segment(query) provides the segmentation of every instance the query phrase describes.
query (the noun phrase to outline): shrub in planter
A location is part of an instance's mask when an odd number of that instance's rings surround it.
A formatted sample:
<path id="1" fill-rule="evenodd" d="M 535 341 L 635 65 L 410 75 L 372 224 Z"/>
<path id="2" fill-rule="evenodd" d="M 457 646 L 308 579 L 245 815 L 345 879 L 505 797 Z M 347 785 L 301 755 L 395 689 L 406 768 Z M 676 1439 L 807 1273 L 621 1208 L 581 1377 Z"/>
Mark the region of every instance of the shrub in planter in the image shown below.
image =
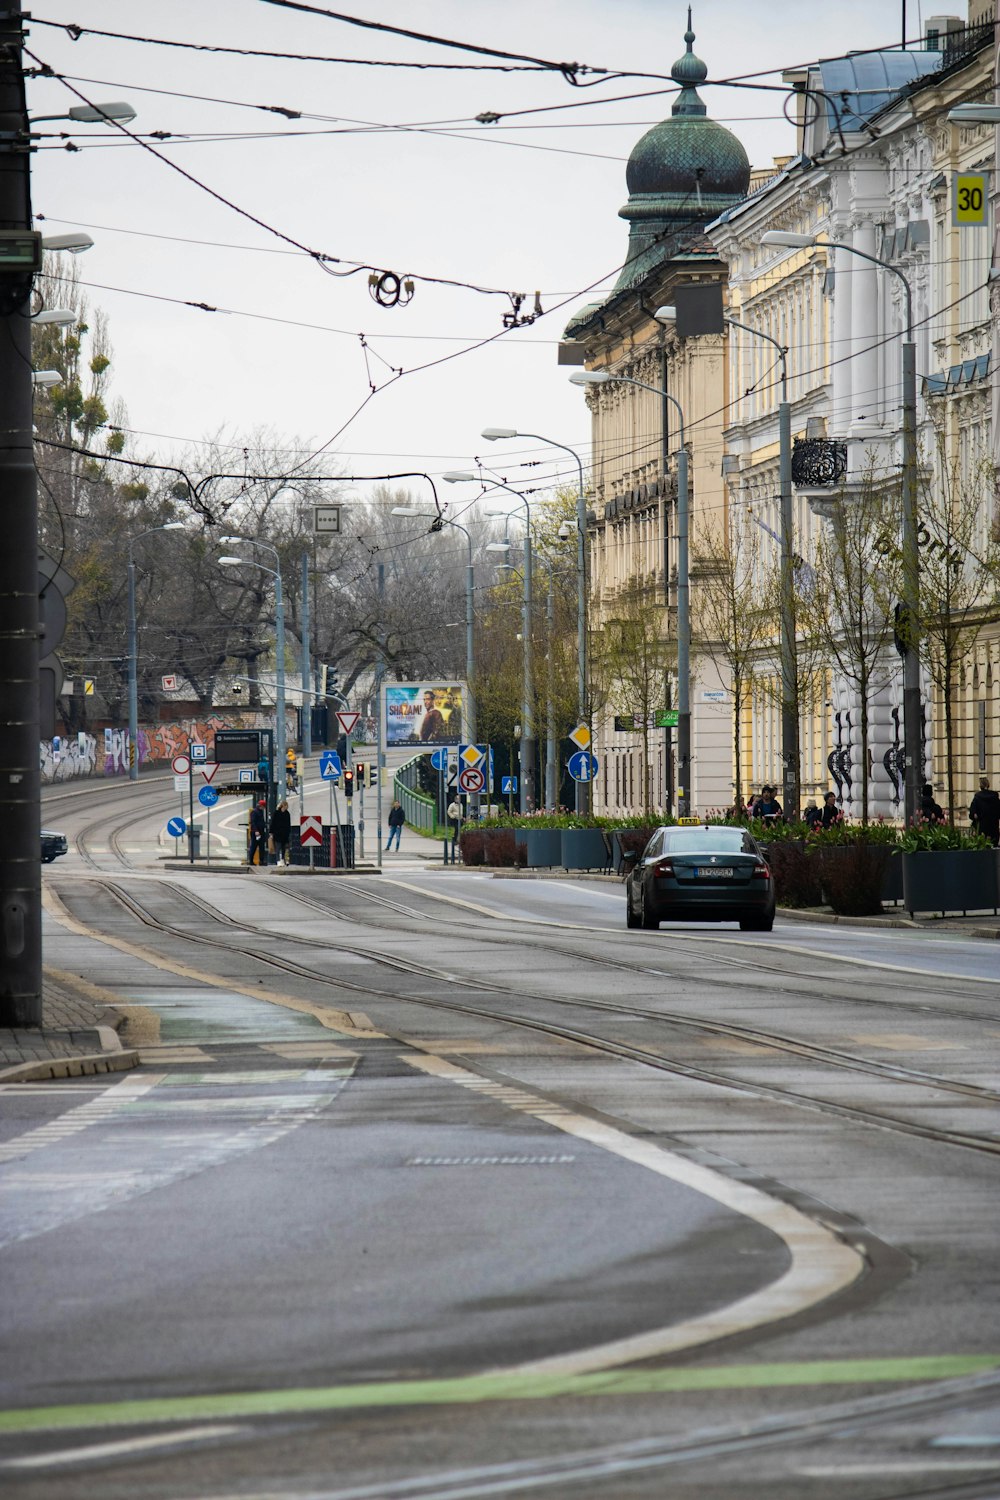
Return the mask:
<path id="1" fill-rule="evenodd" d="M 779 906 L 794 907 L 809 907 L 821 904 L 822 898 L 818 870 L 815 860 L 807 853 L 803 840 L 780 839 L 770 842 L 767 847 L 767 858 L 774 878 L 776 901 Z"/>
<path id="2" fill-rule="evenodd" d="M 485 829 L 472 827 L 463 829 L 459 839 L 462 864 L 470 866 L 481 865 L 509 867 L 523 864 L 513 830 L 506 828 L 491 828 Z"/>
<path id="3" fill-rule="evenodd" d="M 866 828 L 858 828 L 853 835 L 833 843 L 815 845 L 809 857 L 816 862 L 819 879 L 827 902 L 837 914 L 854 916 L 877 915 L 882 912 L 882 892 L 893 845 L 887 842 L 873 843 L 868 840 Z"/>

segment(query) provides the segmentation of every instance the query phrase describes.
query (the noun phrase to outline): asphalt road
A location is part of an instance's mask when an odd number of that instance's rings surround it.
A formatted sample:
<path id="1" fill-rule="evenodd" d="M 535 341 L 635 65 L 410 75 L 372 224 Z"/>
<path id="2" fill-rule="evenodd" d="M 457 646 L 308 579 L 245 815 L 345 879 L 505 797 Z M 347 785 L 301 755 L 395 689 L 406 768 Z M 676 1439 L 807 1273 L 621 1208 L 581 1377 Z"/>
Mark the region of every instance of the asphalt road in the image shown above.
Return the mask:
<path id="1" fill-rule="evenodd" d="M 379 878 L 163 874 L 155 841 L 164 793 L 151 786 L 106 796 L 101 822 L 130 828 L 88 861 L 77 849 L 47 874 L 46 962 L 86 977 L 124 1011 L 144 1065 L 125 1076 L 0 1089 L 0 1263 L 8 1308 L 0 1354 L 0 1484 L 29 1500 L 196 1500 L 518 1495 L 876 1500 L 915 1495 L 996 1496 L 1000 1491 L 996 1234 L 998 1050 L 996 946 L 960 938 L 780 922 L 772 934 L 741 934 L 733 925 L 626 933 L 619 887 L 567 880 L 511 881 L 423 866 L 405 851 Z M 69 833 L 98 821 L 86 796 L 63 821 Z"/>

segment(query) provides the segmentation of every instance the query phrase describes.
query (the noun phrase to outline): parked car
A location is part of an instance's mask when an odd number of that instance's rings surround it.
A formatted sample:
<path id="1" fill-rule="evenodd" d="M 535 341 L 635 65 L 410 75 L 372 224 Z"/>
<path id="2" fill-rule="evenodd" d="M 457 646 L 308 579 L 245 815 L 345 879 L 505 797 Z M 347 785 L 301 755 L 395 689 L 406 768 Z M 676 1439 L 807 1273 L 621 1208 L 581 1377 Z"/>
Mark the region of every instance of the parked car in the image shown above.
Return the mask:
<path id="1" fill-rule="evenodd" d="M 764 851 L 747 831 L 739 827 L 697 825 L 662 827 L 655 831 L 641 855 L 626 853 L 626 925 L 631 928 L 657 929 L 662 920 L 689 921 L 739 921 L 742 930 L 772 930 L 775 912 L 775 885 Z"/>
<path id="2" fill-rule="evenodd" d="M 41 862 L 46 863 L 53 862 L 58 856 L 65 855 L 68 851 L 68 843 L 65 835 L 54 831 L 41 829 Z"/>

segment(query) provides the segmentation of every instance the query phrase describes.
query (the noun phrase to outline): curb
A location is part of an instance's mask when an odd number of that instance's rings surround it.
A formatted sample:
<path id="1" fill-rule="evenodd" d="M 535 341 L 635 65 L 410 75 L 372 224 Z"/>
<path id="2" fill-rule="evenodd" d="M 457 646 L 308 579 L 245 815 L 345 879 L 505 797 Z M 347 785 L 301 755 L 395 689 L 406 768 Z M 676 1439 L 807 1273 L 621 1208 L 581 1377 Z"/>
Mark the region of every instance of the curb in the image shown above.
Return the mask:
<path id="1" fill-rule="evenodd" d="M 0 1070 L 0 1083 L 39 1081 L 126 1071 L 139 1065 L 140 1059 L 138 1050 L 120 1049 L 109 1053 L 70 1056 L 25 1063 Z"/>

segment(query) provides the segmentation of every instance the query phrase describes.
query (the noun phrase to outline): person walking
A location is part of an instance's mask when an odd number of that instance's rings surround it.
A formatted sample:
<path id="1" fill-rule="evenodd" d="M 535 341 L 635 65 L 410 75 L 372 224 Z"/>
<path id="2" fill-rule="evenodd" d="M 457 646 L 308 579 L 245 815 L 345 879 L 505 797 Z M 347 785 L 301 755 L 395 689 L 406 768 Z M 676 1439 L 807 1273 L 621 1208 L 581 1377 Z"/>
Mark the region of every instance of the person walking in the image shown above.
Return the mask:
<path id="1" fill-rule="evenodd" d="M 932 784 L 928 782 L 923 784 L 920 811 L 920 817 L 922 821 L 932 823 L 943 823 L 945 819 L 944 811 L 934 798 Z"/>
<path id="2" fill-rule="evenodd" d="M 388 816 L 388 823 L 389 831 L 386 852 L 391 851 L 394 837 L 397 851 L 399 853 L 402 827 L 405 823 L 405 815 L 401 803 L 397 800 L 392 803 Z"/>
<path id="3" fill-rule="evenodd" d="M 458 840 L 462 821 L 462 808 L 457 796 L 451 802 L 447 809 L 447 816 L 452 828 L 452 836 L 453 842 Z"/>
<path id="4" fill-rule="evenodd" d="M 843 813 L 837 804 L 837 794 L 831 790 L 824 795 L 824 803 L 819 819 L 819 823 L 822 829 L 827 829 L 843 821 Z"/>
<path id="5" fill-rule="evenodd" d="M 995 847 L 1000 846 L 1000 793 L 990 788 L 990 781 L 984 776 L 979 779 L 979 789 L 973 798 L 969 809 L 970 819 L 974 830 L 989 839 Z"/>
<path id="6" fill-rule="evenodd" d="M 260 865 L 266 865 L 267 861 L 266 843 L 267 835 L 266 803 L 262 798 L 253 808 L 250 815 L 250 838 L 248 858 L 248 866 L 253 869 L 256 854 Z"/>
<path id="7" fill-rule="evenodd" d="M 288 851 L 290 842 L 291 824 L 291 817 L 288 807 L 287 800 L 283 799 L 278 805 L 270 821 L 270 834 L 276 864 L 280 866 L 288 866 Z"/>

